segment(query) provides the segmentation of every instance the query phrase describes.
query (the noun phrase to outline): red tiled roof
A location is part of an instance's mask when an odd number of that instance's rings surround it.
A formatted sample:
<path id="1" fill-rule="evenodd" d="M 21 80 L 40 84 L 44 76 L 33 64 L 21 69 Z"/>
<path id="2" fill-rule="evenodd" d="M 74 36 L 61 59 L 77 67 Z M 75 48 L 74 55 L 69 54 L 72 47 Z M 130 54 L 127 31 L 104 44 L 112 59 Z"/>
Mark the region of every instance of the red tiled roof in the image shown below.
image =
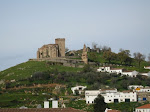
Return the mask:
<path id="1" fill-rule="evenodd" d="M 17 108 L 9 108 L 3 109 L 5 108 L 1 109 L 0 108 L 0 112 L 85 112 L 85 111 L 72 108 L 49 108 L 47 109 L 43 108 L 39 109 L 35 108 L 21 109 Z"/>
<path id="2" fill-rule="evenodd" d="M 120 112 L 122 111 L 116 110 L 109 110 L 106 112 Z"/>
<path id="3" fill-rule="evenodd" d="M 144 109 L 149 108 L 150 110 L 150 104 L 148 104 L 135 108 L 138 109 Z"/>

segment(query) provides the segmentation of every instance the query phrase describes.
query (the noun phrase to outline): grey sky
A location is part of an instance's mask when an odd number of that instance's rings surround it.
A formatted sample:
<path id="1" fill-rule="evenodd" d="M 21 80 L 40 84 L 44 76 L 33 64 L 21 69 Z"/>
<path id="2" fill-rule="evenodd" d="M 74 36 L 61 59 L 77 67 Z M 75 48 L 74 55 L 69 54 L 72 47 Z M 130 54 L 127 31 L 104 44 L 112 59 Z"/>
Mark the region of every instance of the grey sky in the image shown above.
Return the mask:
<path id="1" fill-rule="evenodd" d="M 140 52 L 146 55 L 150 52 L 149 47 L 150 49 L 150 0 L 100 0 L 0 0 L 0 55 L 0 70 L 3 70 L 7 68 L 28 60 L 30 58 L 35 58 L 37 49 L 44 44 L 53 43 L 55 38 L 66 38 L 66 46 L 70 49 L 81 49 L 84 43 L 87 45 L 91 46 L 92 42 L 95 42 L 100 45 L 106 45 L 111 47 L 114 52 L 118 52 L 120 48 L 127 49 L 131 50 L 131 52 Z"/>

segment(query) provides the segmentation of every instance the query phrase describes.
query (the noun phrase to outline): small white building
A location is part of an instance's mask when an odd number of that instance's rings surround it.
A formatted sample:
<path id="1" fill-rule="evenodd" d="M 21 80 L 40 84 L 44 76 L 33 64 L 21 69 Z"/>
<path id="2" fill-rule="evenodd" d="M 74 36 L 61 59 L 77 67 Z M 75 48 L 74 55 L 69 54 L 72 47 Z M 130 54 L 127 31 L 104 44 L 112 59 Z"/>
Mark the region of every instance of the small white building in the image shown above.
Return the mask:
<path id="1" fill-rule="evenodd" d="M 141 85 L 130 85 L 129 84 L 128 89 L 132 89 L 131 90 L 133 89 L 140 88 L 145 88 Z"/>
<path id="2" fill-rule="evenodd" d="M 49 108 L 49 101 L 44 101 L 44 108 Z"/>
<path id="3" fill-rule="evenodd" d="M 143 88 L 136 88 L 135 91 L 138 92 L 150 92 L 150 87 L 147 87 Z"/>
<path id="4" fill-rule="evenodd" d="M 86 104 L 90 104 L 94 103 L 94 99 L 100 94 L 100 91 L 98 90 L 89 90 L 85 91 L 85 94 Z"/>
<path id="5" fill-rule="evenodd" d="M 99 67 L 97 70 L 97 72 L 109 72 L 111 67 L 110 66 L 106 66 L 104 67 Z"/>
<path id="6" fill-rule="evenodd" d="M 75 86 L 77 87 L 72 87 L 71 89 L 73 93 L 74 94 L 75 94 L 75 90 L 78 90 L 80 95 L 81 94 L 85 91 L 83 90 L 87 88 L 86 86 Z"/>
<path id="7" fill-rule="evenodd" d="M 109 73 L 113 73 L 122 74 L 123 70 L 122 68 L 111 68 L 109 72 Z"/>
<path id="8" fill-rule="evenodd" d="M 138 73 L 137 71 L 125 71 L 121 73 L 123 74 L 121 75 L 125 75 L 131 77 L 135 77 L 139 74 Z"/>
<path id="9" fill-rule="evenodd" d="M 135 112 L 150 112 L 150 104 L 145 104 L 145 105 L 138 107 L 135 109 Z"/>
<path id="10" fill-rule="evenodd" d="M 144 69 L 150 69 L 150 66 L 144 66 Z"/>
<path id="11" fill-rule="evenodd" d="M 52 103 L 52 108 L 58 108 L 58 101 L 57 100 L 53 100 Z"/>
<path id="12" fill-rule="evenodd" d="M 86 102 L 87 104 L 91 104 L 94 103 L 95 98 L 99 95 L 97 94 L 101 94 L 104 98 L 104 102 L 107 103 L 122 102 L 136 102 L 137 100 L 137 96 L 136 92 L 118 92 L 114 91 L 110 92 L 110 91 L 104 93 L 103 91 L 102 94 L 100 90 L 92 90 L 94 91 L 90 90 L 92 91 L 85 91 L 85 96 Z"/>
<path id="13" fill-rule="evenodd" d="M 150 72 L 146 73 L 138 73 L 141 75 L 149 77 L 150 76 Z"/>

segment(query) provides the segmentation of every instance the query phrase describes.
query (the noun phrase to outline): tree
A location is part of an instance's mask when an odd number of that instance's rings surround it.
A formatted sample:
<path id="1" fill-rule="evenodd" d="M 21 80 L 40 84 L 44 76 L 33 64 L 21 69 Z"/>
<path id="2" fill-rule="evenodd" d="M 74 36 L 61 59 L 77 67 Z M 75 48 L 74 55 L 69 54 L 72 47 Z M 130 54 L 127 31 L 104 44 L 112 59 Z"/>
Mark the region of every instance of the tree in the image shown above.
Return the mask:
<path id="1" fill-rule="evenodd" d="M 104 101 L 104 97 L 99 94 L 98 96 L 94 101 L 94 106 L 93 104 L 94 110 L 94 112 L 104 112 L 107 106 L 107 105 Z"/>
<path id="2" fill-rule="evenodd" d="M 111 48 L 107 46 L 103 46 L 102 49 L 103 52 L 107 51 L 111 51 Z"/>
<path id="3" fill-rule="evenodd" d="M 131 60 L 130 55 L 131 57 L 130 52 L 131 51 L 127 50 L 120 49 L 120 51 L 117 56 L 121 63 L 122 65 L 123 61 L 126 65 L 129 61 L 129 65 L 132 61 L 132 58 Z"/>
<path id="4" fill-rule="evenodd" d="M 84 73 L 89 72 L 91 71 L 91 68 L 89 64 L 85 64 L 83 68 L 83 72 L 86 72 Z"/>
<path id="5" fill-rule="evenodd" d="M 92 44 L 92 49 L 96 49 L 97 47 L 97 45 L 94 41 Z"/>
<path id="6" fill-rule="evenodd" d="M 145 60 L 145 56 L 139 52 L 132 54 L 134 55 L 134 59 L 138 62 L 139 69 L 140 68 L 141 62 Z"/>
<path id="7" fill-rule="evenodd" d="M 75 95 L 78 96 L 79 94 L 79 90 L 75 90 Z"/>
<path id="8" fill-rule="evenodd" d="M 116 55 L 116 54 L 110 51 L 105 51 L 103 55 L 103 58 L 109 62 L 109 63 L 113 60 L 115 59 Z"/>

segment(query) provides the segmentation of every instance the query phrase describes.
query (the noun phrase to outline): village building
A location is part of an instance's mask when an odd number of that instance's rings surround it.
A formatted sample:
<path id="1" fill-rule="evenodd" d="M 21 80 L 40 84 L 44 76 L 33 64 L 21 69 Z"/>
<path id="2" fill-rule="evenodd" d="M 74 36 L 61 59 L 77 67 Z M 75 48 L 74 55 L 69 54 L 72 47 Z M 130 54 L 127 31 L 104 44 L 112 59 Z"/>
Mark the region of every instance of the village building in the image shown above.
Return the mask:
<path id="1" fill-rule="evenodd" d="M 123 69 L 121 68 L 111 68 L 109 73 L 123 74 L 121 73 L 123 73 Z"/>
<path id="2" fill-rule="evenodd" d="M 79 93 L 80 94 L 84 93 L 84 90 L 88 87 L 84 86 L 75 86 L 77 87 L 72 87 L 71 89 L 74 95 L 75 93 L 76 95 L 76 89 Z"/>
<path id="3" fill-rule="evenodd" d="M 150 104 L 145 104 L 145 105 L 138 107 L 135 109 L 135 112 L 150 112 Z"/>
<path id="4" fill-rule="evenodd" d="M 97 99 L 97 97 L 100 93 L 100 91 L 98 90 L 86 90 L 85 92 L 85 96 L 86 104 L 93 104 L 95 99 L 96 97 Z"/>
<path id="5" fill-rule="evenodd" d="M 135 91 L 138 92 L 150 92 L 150 87 L 147 87 L 143 88 L 136 88 Z"/>
<path id="6" fill-rule="evenodd" d="M 104 98 L 104 102 L 106 103 L 110 103 L 125 102 L 136 102 L 137 100 L 137 96 L 136 92 L 118 92 L 115 90 L 111 91 L 113 90 L 108 90 L 104 92 L 101 92 L 101 90 L 92 90 L 94 91 L 90 90 L 91 91 L 87 90 L 89 91 L 85 91 L 85 96 L 86 102 L 87 104 L 91 104 L 94 103 L 95 98 L 99 95 L 97 94 L 101 94 Z"/>
<path id="7" fill-rule="evenodd" d="M 141 85 L 130 85 L 129 84 L 128 89 L 134 90 L 132 89 L 141 88 L 145 88 Z"/>
<path id="8" fill-rule="evenodd" d="M 112 68 L 110 66 L 107 66 L 103 67 L 99 67 L 97 70 L 97 72 L 110 72 L 110 68 Z"/>
<path id="9" fill-rule="evenodd" d="M 150 69 L 150 66 L 144 66 L 144 69 Z"/>
<path id="10" fill-rule="evenodd" d="M 138 73 L 137 71 L 125 71 L 121 73 L 123 74 L 121 75 L 125 75 L 131 77 L 135 77 L 139 74 Z"/>
<path id="11" fill-rule="evenodd" d="M 131 77 L 135 77 L 139 74 L 138 73 L 137 71 L 126 71 L 122 68 L 112 68 L 109 66 L 105 66 L 107 67 L 99 67 L 97 70 L 97 72 L 105 72 L 112 73 L 121 74 L 122 76 L 125 75 Z"/>
<path id="12" fill-rule="evenodd" d="M 138 73 L 143 76 L 150 77 L 150 72 L 146 72 L 148 73 Z"/>

